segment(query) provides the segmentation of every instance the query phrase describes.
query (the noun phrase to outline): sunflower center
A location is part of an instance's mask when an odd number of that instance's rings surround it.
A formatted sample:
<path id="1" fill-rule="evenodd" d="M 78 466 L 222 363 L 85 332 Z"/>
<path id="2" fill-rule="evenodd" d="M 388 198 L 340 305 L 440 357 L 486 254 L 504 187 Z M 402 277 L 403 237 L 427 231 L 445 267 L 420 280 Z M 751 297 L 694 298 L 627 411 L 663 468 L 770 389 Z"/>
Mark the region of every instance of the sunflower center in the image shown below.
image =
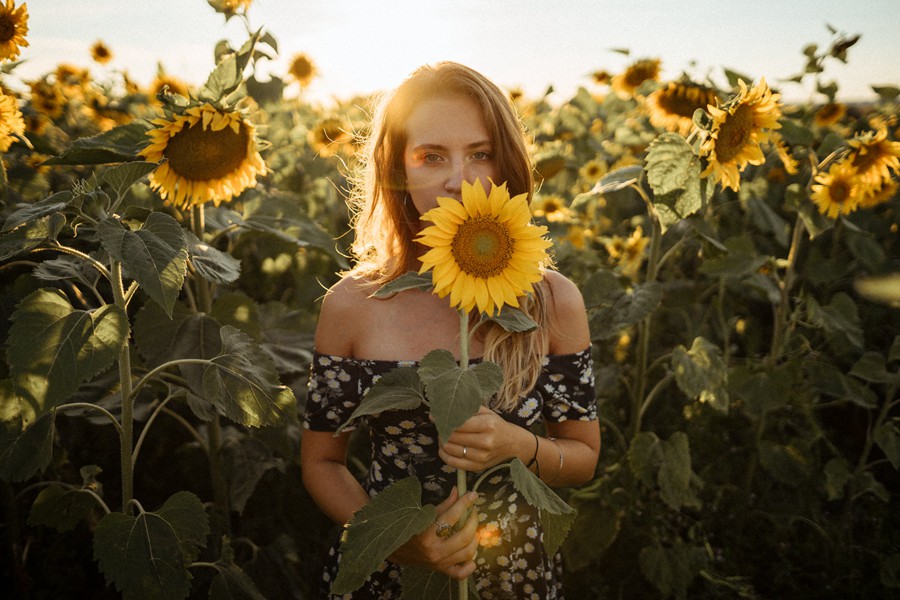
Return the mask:
<path id="1" fill-rule="evenodd" d="M 667 112 L 685 118 L 692 118 L 695 111 L 699 108 L 704 108 L 713 101 L 710 94 L 700 89 L 683 86 L 677 86 L 672 89 L 666 91 L 659 96 L 659 105 Z"/>
<path id="2" fill-rule="evenodd" d="M 473 276 L 483 278 L 488 278 L 499 274 L 506 268 L 513 254 L 514 242 L 506 227 L 491 217 L 486 216 L 471 219 L 459 225 L 451 247 L 451 252 L 460 269 Z"/>
<path id="3" fill-rule="evenodd" d="M 741 104 L 734 112 L 727 117 L 720 127 L 715 147 L 717 160 L 721 163 L 726 163 L 735 159 L 750 139 L 753 128 L 753 108 L 746 104 Z"/>
<path id="4" fill-rule="evenodd" d="M 238 169 L 246 158 L 250 141 L 248 129 L 242 124 L 237 134 L 229 126 L 217 131 L 210 129 L 204 129 L 199 121 L 192 126 L 184 128 L 169 140 L 163 153 L 169 162 L 169 167 L 183 178 L 196 181 L 208 181 L 224 178 Z"/>
<path id="5" fill-rule="evenodd" d="M 626 70 L 624 81 L 631 87 L 636 88 L 646 80 L 656 78 L 658 71 L 658 64 L 654 61 L 639 61 Z"/>
<path id="6" fill-rule="evenodd" d="M 843 178 L 839 178 L 832 181 L 831 185 L 829 187 L 829 195 L 832 202 L 838 204 L 843 205 L 850 198 L 852 191 L 851 182 Z"/>
<path id="7" fill-rule="evenodd" d="M 6 14 L 0 14 L 0 43 L 4 43 L 14 39 L 16 32 L 16 22 Z"/>

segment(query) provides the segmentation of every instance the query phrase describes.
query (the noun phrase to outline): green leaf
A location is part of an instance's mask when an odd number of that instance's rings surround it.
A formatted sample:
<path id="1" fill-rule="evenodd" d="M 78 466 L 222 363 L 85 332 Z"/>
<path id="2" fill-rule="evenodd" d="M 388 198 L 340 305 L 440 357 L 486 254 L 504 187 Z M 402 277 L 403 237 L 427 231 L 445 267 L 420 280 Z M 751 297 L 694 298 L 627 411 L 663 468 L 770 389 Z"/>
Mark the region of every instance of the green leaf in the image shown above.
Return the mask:
<path id="1" fill-rule="evenodd" d="M 872 383 L 900 384 L 900 373 L 895 373 L 888 372 L 885 357 L 878 352 L 870 351 L 863 354 L 852 367 L 849 374 Z"/>
<path id="2" fill-rule="evenodd" d="M 13 374 L 35 373 L 47 380 L 46 396 L 42 399 L 44 410 L 67 400 L 81 384 L 113 364 L 129 335 L 128 318 L 117 305 L 105 305 L 92 311 L 75 310 L 61 291 L 46 288 L 37 290 L 21 301 L 12 317 L 13 322 L 7 342 L 9 363 Z"/>
<path id="3" fill-rule="evenodd" d="M 363 416 L 378 414 L 387 410 L 405 410 L 417 408 L 425 401 L 425 388 L 415 367 L 398 367 L 387 373 L 377 380 L 368 390 L 357 407 L 345 423 L 340 426 L 336 433 L 341 432 L 359 418 Z"/>
<path id="4" fill-rule="evenodd" d="M 80 522 L 86 518 L 98 505 L 96 500 L 90 495 L 79 489 L 68 489 L 54 483 L 42 490 L 35 500 L 29 513 L 28 522 L 32 526 L 42 525 L 52 527 L 61 532 L 70 531 Z"/>
<path id="5" fill-rule="evenodd" d="M 515 333 L 532 331 L 538 328 L 537 323 L 530 318 L 525 312 L 520 309 L 504 304 L 499 313 L 493 316 L 486 316 L 486 318 L 500 325 L 505 331 Z"/>
<path id="6" fill-rule="evenodd" d="M 377 494 L 352 517 L 346 532 L 346 537 L 340 546 L 342 555 L 337 576 L 332 587 L 332 593 L 340 595 L 352 592 L 361 586 L 369 575 L 377 569 L 386 558 L 413 536 L 423 531 L 432 524 L 435 518 L 435 508 L 431 505 L 421 506 L 421 483 L 414 477 L 409 477 L 392 484 Z"/>
<path id="7" fill-rule="evenodd" d="M 748 413 L 759 418 L 766 412 L 779 409 L 786 406 L 791 396 L 792 375 L 785 369 L 772 369 L 767 371 L 753 372 L 738 366 L 729 372 L 728 379 L 730 393 L 742 400 Z"/>
<path id="8" fill-rule="evenodd" d="M 754 80 L 745 74 L 738 72 L 728 68 L 724 68 L 724 73 L 728 81 L 729 86 L 733 88 L 737 88 L 739 84 L 739 80 L 743 80 L 745 83 L 749 84 Z"/>
<path id="9" fill-rule="evenodd" d="M 678 386 L 688 397 L 703 403 L 708 404 L 720 412 L 728 412 L 729 400 L 727 389 L 727 371 L 720 349 L 703 337 L 696 337 L 689 351 L 680 345 L 673 349 L 672 364 Z"/>
<path id="10" fill-rule="evenodd" d="M 418 372 L 421 379 L 425 384 L 426 397 L 429 403 L 431 416 L 436 426 L 441 439 L 447 440 L 454 431 L 479 410 L 484 398 L 477 374 L 470 368 L 464 369 L 457 365 L 451 353 L 445 350 L 437 350 L 429 353 L 421 360 Z"/>
<path id="11" fill-rule="evenodd" d="M 218 572 L 210 583 L 209 596 L 210 600 L 266 600 L 265 596 L 261 594 L 256 586 L 246 573 L 234 562 L 234 552 L 228 538 L 223 535 L 221 556 L 213 565 Z"/>
<path id="12" fill-rule="evenodd" d="M 651 143 L 645 160 L 646 166 L 647 180 L 655 195 L 662 196 L 686 189 L 689 179 L 699 176 L 699 162 L 691 147 L 682 136 L 676 133 L 663 133 Z"/>
<path id="13" fill-rule="evenodd" d="M 205 368 L 203 376 L 203 389 L 207 400 L 211 402 L 228 418 L 242 425 L 253 427 L 276 425 L 296 420 L 296 400 L 291 389 L 281 384 L 271 359 L 244 333 L 228 325 L 221 328 L 221 354 L 212 359 L 210 365 Z"/>
<path id="14" fill-rule="evenodd" d="M 856 349 L 862 349 L 864 345 L 864 336 L 861 323 L 856 304 L 846 293 L 840 292 L 833 296 L 831 302 L 825 306 L 820 306 L 818 302 L 811 297 L 807 297 L 807 308 L 810 320 L 814 325 L 823 329 L 829 337 L 839 336 L 848 342 Z"/>
<path id="15" fill-rule="evenodd" d="M 728 239 L 724 242 L 729 252 L 723 256 L 715 258 L 708 258 L 700 265 L 699 270 L 710 277 L 745 277 L 754 273 L 768 261 L 768 257 L 758 255 L 751 239 L 745 235 Z"/>
<path id="16" fill-rule="evenodd" d="M 900 432 L 896 420 L 891 422 L 883 422 L 875 431 L 873 437 L 874 441 L 882 450 L 895 470 L 900 470 Z"/>
<path id="17" fill-rule="evenodd" d="M 794 120 L 785 118 L 779 120 L 781 127 L 779 132 L 786 142 L 791 145 L 810 146 L 814 143 L 816 137 L 813 131 Z"/>
<path id="18" fill-rule="evenodd" d="M 401 587 L 403 600 L 452 600 L 456 598 L 457 581 L 442 573 L 427 568 L 408 565 L 403 565 L 401 575 Z"/>
<path id="19" fill-rule="evenodd" d="M 663 233 L 672 226 L 700 210 L 703 204 L 703 199 L 701 191 L 701 181 L 699 177 L 699 159 L 691 163 L 692 175 L 687 181 L 683 190 L 677 190 L 665 195 L 655 195 L 653 203 L 656 210 Z"/>
<path id="20" fill-rule="evenodd" d="M 830 364 L 818 362 L 812 362 L 806 365 L 808 372 L 807 379 L 813 390 L 824 395 L 847 401 L 867 409 L 875 408 L 878 404 L 878 397 L 871 388 L 852 377 L 847 376 L 843 371 Z"/>
<path id="21" fill-rule="evenodd" d="M 231 255 L 201 241 L 192 233 L 186 232 L 188 256 L 191 264 L 200 276 L 209 281 L 216 284 L 226 284 L 234 282 L 239 278 L 241 271 L 241 263 Z"/>
<path id="22" fill-rule="evenodd" d="M 99 522 L 94 533 L 94 557 L 105 576 L 123 595 L 124 600 L 169 600 L 187 597 L 190 591 L 190 574 L 187 568 L 197 556 L 209 533 L 208 517 L 199 499 L 189 492 L 179 492 L 169 498 L 158 513 L 142 512 L 136 517 L 117 512 L 108 514 Z"/>
<path id="23" fill-rule="evenodd" d="M 20 208 L 14 211 L 7 216 L 3 225 L 2 232 L 9 232 L 24 224 L 32 222 L 52 214 L 58 213 L 67 207 L 73 196 L 72 191 L 63 191 L 54 194 L 38 202 L 31 204 L 19 204 Z"/>
<path id="24" fill-rule="evenodd" d="M 475 373 L 481 392 L 481 396 L 482 400 L 486 399 L 499 392 L 503 385 L 504 379 L 502 367 L 495 363 L 487 361 L 476 364 L 469 368 Z"/>
<path id="25" fill-rule="evenodd" d="M 132 277 L 137 281 L 150 297 L 165 309 L 167 315 L 171 316 L 173 305 L 179 294 L 184 281 L 187 267 L 187 245 L 182 228 L 174 218 L 162 212 L 151 212 L 140 230 L 134 231 L 127 230 L 116 220 L 108 219 L 101 222 L 98 229 L 102 244 L 116 260 L 121 261 Z"/>
<path id="26" fill-rule="evenodd" d="M 645 431 L 637 434 L 631 441 L 627 454 L 628 464 L 632 472 L 645 486 L 650 487 L 654 481 L 654 475 L 663 457 L 661 443 L 657 435 L 652 432 Z"/>
<path id="27" fill-rule="evenodd" d="M 90 137 L 76 139 L 65 152 L 44 162 L 43 165 L 86 165 L 125 162 L 134 161 L 141 146 L 149 141 L 146 135 L 147 126 L 137 123 L 130 123 L 119 126 L 97 135 Z"/>
<path id="28" fill-rule="evenodd" d="M 900 87 L 889 85 L 872 85 L 871 88 L 876 94 L 878 94 L 882 102 L 894 102 L 899 95 L 900 97 Z"/>
<path id="29" fill-rule="evenodd" d="M 38 472 L 43 471 L 49 464 L 52 457 L 53 442 L 55 435 L 55 410 L 43 415 L 34 423 L 22 431 L 13 430 L 10 423 L 0 424 L 0 479 L 13 482 L 23 481 L 28 479 Z"/>
<path id="30" fill-rule="evenodd" d="M 261 479 L 267 472 L 273 469 L 284 471 L 284 460 L 275 455 L 270 447 L 255 437 L 239 431 L 235 428 L 229 427 L 224 430 L 224 441 L 221 448 L 221 452 L 226 472 L 231 509 L 241 514 Z"/>
<path id="31" fill-rule="evenodd" d="M 561 545 L 577 515 L 575 510 L 564 501 L 536 475 L 529 470 L 519 459 L 513 459 L 510 464 L 510 472 L 513 485 L 525 498 L 529 504 L 539 509 L 541 518 L 541 524 L 544 531 L 544 545 L 548 556 L 554 555 Z"/>
<path id="32" fill-rule="evenodd" d="M 410 289 L 431 290 L 433 286 L 432 276 L 431 273 L 419 274 L 414 271 L 410 271 L 403 274 L 382 286 L 372 296 L 376 298 L 382 298 L 389 297 L 399 292 Z"/>
<path id="33" fill-rule="evenodd" d="M 654 311 L 662 301 L 662 290 L 658 282 L 648 282 L 643 284 L 637 284 L 628 292 L 623 291 L 611 306 L 601 306 L 592 311 L 590 317 L 590 327 L 593 340 L 603 340 L 617 335 L 625 328 L 640 321 Z"/>
<path id="34" fill-rule="evenodd" d="M 683 432 L 677 431 L 661 444 L 662 454 L 662 461 L 657 476 L 661 499 L 673 509 L 677 511 L 693 497 L 690 491 L 690 484 L 692 473 L 688 435 Z"/>
<path id="35" fill-rule="evenodd" d="M 791 444 L 784 445 L 770 440 L 763 440 L 758 447 L 760 463 L 766 471 L 775 477 L 780 482 L 795 488 L 804 484 L 810 468 L 809 459 L 795 446 Z"/>
<path id="36" fill-rule="evenodd" d="M 705 548 L 698 546 L 688 546 L 680 539 L 676 539 L 674 544 L 670 547 L 665 547 L 657 542 L 652 545 L 642 548 L 638 556 L 641 571 L 646 578 L 658 588 L 663 599 L 673 595 L 677 598 L 687 598 L 687 591 L 696 574 L 708 563 L 708 556 Z"/>
<path id="37" fill-rule="evenodd" d="M 825 478 L 825 487 L 827 495 L 829 501 L 837 500 L 843 497 L 844 493 L 844 489 L 851 476 L 850 465 L 844 458 L 833 458 L 826 463 L 824 468 Z"/>
<path id="38" fill-rule="evenodd" d="M 55 240 L 66 224 L 66 217 L 60 213 L 56 213 L 19 227 L 7 234 L 0 236 L 0 261 L 4 261 L 14 256 L 25 253 L 42 245 L 46 240 Z"/>
<path id="39" fill-rule="evenodd" d="M 123 198 L 132 185 L 141 180 L 157 168 L 158 164 L 141 161 L 135 161 L 114 166 L 108 169 L 103 175 L 103 181 L 111 187 L 115 193 L 118 199 Z"/>

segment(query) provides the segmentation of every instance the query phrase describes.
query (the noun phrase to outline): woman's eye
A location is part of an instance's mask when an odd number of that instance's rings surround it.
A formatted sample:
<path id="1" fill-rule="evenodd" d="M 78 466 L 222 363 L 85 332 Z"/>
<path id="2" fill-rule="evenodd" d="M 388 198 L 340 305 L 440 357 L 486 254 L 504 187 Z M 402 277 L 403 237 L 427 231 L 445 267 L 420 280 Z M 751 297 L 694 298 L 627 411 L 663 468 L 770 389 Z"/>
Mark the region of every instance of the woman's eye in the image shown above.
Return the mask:
<path id="1" fill-rule="evenodd" d="M 479 151 L 474 153 L 473 152 L 472 158 L 476 160 L 488 160 L 491 158 L 491 154 L 489 152 L 485 151 Z"/>
<path id="2" fill-rule="evenodd" d="M 430 162 L 437 162 L 441 160 L 441 156 L 437 154 L 431 153 L 423 156 L 423 161 L 427 163 Z"/>

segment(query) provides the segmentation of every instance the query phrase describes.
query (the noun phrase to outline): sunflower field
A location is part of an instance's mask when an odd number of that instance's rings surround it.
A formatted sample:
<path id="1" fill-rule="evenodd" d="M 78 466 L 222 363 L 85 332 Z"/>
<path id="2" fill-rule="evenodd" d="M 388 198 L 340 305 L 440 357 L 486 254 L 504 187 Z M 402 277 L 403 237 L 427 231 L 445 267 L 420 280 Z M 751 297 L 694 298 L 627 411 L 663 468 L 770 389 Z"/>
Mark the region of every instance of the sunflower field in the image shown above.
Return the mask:
<path id="1" fill-rule="evenodd" d="M 26 4 L 0 1 L 0 356 L 0 583 L 4 598 L 316 598 L 324 552 L 337 532 L 302 489 L 299 459 L 300 423 L 319 301 L 349 263 L 349 191 L 372 104 L 368 96 L 312 105 L 299 92 L 317 75 L 313 55 L 296 55 L 284 77 L 256 78 L 257 68 L 279 54 L 276 38 L 250 26 L 251 0 L 209 0 L 210 10 L 247 22 L 247 42 L 237 49 L 222 41 L 213 50 L 217 65 L 204 83 L 186 82 L 163 70 L 146 86 L 120 73 L 98 80 L 85 68 L 64 63 L 33 81 L 18 78 L 15 66 L 29 52 Z M 558 103 L 509 91 L 530 137 L 537 187 L 531 207 L 534 221 L 549 228 L 555 266 L 579 285 L 588 306 L 603 444 L 594 480 L 559 493 L 578 513 L 562 547 L 568 598 L 883 598 L 900 589 L 900 194 L 899 88 L 873 86 L 877 102 L 844 105 L 825 74 L 832 61 L 846 61 L 858 38 L 834 33 L 830 46 L 802 48 L 806 70 L 784 85 L 815 82 L 816 96 L 805 103 L 785 103 L 770 82 L 722 69 L 722 80 L 660 80 L 662 58 L 638 58 L 622 73 L 597 72 L 570 98 Z M 352 467 L 362 474 L 368 466 L 363 443 L 353 446 Z M 113 59 L 113 50 L 98 42 L 92 56 L 100 65 Z"/>

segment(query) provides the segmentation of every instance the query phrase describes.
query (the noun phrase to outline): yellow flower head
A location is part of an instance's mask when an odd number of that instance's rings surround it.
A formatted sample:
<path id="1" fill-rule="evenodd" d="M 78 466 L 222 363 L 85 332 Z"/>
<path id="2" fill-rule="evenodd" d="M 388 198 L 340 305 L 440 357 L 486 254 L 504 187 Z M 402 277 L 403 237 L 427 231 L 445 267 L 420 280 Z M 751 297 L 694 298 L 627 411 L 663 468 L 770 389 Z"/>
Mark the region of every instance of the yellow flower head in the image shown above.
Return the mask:
<path id="1" fill-rule="evenodd" d="M 532 203 L 531 209 L 532 213 L 535 217 L 542 217 L 551 222 L 560 222 L 567 221 L 572 215 L 571 211 L 566 205 L 563 199 L 556 195 L 546 195 Z"/>
<path id="2" fill-rule="evenodd" d="M 707 106 L 716 102 L 717 98 L 715 91 L 705 86 L 689 82 L 671 82 L 664 86 L 654 91 L 647 98 L 647 107 L 649 111 L 650 122 L 656 127 L 681 134 L 686 137 L 693 127 L 693 114 L 698 109 L 706 109 Z"/>
<path id="3" fill-rule="evenodd" d="M 27 19 L 28 21 L 27 2 L 16 8 L 13 0 L 6 0 L 5 5 L 0 1 L 0 60 L 12 60 L 18 58 L 21 48 L 29 46 L 25 36 L 28 32 Z"/>
<path id="4" fill-rule="evenodd" d="M 579 175 L 589 183 L 595 183 L 601 179 L 609 170 L 609 166 L 605 161 L 597 159 L 592 159 L 585 163 L 579 170 Z"/>
<path id="5" fill-rule="evenodd" d="M 25 123 L 22 115 L 17 106 L 16 97 L 0 93 L 0 152 L 6 152 L 18 136 L 19 137 L 24 136 L 25 130 Z"/>
<path id="6" fill-rule="evenodd" d="M 700 151 L 708 160 L 708 165 L 700 177 L 712 176 L 713 181 L 721 181 L 722 186 L 738 191 L 740 184 L 740 173 L 750 164 L 761 165 L 765 160 L 760 144 L 768 141 L 770 133 L 766 130 L 781 128 L 778 120 L 781 116 L 780 95 L 771 93 L 763 77 L 759 85 L 749 90 L 743 81 L 739 81 L 740 90 L 735 98 L 722 107 L 708 106 L 713 122 L 709 137 L 702 144 Z"/>
<path id="7" fill-rule="evenodd" d="M 893 198 L 897 193 L 898 189 L 898 181 L 891 179 L 882 180 L 880 187 L 869 187 L 865 188 L 859 201 L 859 208 L 870 208 L 887 202 Z"/>
<path id="8" fill-rule="evenodd" d="M 461 202 L 451 198 L 437 197 L 438 206 L 422 215 L 420 219 L 434 223 L 421 231 L 416 241 L 430 248 L 422 255 L 420 273 L 431 270 L 435 293 L 443 298 L 449 295 L 452 306 L 468 311 L 477 307 L 479 312 L 493 315 L 505 305 L 519 307 L 518 298 L 532 291 L 534 284 L 542 280 L 542 266 L 550 260 L 546 250 L 553 244 L 543 237 L 547 232 L 546 227 L 531 225 L 526 193 L 511 197 L 505 183 L 498 186 L 492 182 L 489 195 L 477 179 L 473 184 L 463 182 Z"/>
<path id="9" fill-rule="evenodd" d="M 309 56 L 304 53 L 301 53 L 294 56 L 289 67 L 288 72 L 299 84 L 303 88 L 307 87 L 318 73 L 316 66 Z"/>
<path id="10" fill-rule="evenodd" d="M 818 108 L 813 118 L 815 125 L 822 127 L 827 127 L 836 123 L 842 119 L 846 113 L 846 105 L 839 103 L 829 102 Z"/>
<path id="11" fill-rule="evenodd" d="M 880 129 L 877 133 L 869 132 L 849 142 L 850 148 L 848 159 L 856 171 L 863 185 L 872 188 L 879 188 L 882 181 L 890 179 L 892 170 L 895 173 L 900 172 L 900 142 L 891 141 L 887 139 L 887 129 Z"/>
<path id="12" fill-rule="evenodd" d="M 152 142 L 139 153 L 149 161 L 156 162 L 166 159 L 150 176 L 151 187 L 157 189 L 162 199 L 170 201 L 174 206 L 187 207 L 211 201 L 217 206 L 224 201 L 229 201 L 255 183 L 257 176 L 265 172 L 265 165 L 257 150 L 254 126 L 235 111 L 221 111 L 209 104 L 188 108 L 184 114 L 154 120 L 153 124 L 159 126 L 147 133 Z"/>
<path id="13" fill-rule="evenodd" d="M 326 118 L 308 133 L 309 142 L 318 155 L 325 157 L 332 156 L 338 151 L 346 147 L 347 144 L 353 140 L 353 135 L 346 127 L 341 120 L 334 118 Z"/>
<path id="14" fill-rule="evenodd" d="M 208 0 L 208 2 L 216 11 L 224 14 L 229 17 L 235 14 L 240 10 L 246 12 L 250 7 L 252 3 L 252 0 Z"/>
<path id="15" fill-rule="evenodd" d="M 842 214 L 849 214 L 857 209 L 861 196 L 861 192 L 857 172 L 849 161 L 844 160 L 834 163 L 827 172 L 821 172 L 815 176 L 815 183 L 811 186 L 812 192 L 811 199 L 817 205 L 819 212 L 833 219 Z"/>
<path id="16" fill-rule="evenodd" d="M 613 77 L 611 81 L 611 87 L 620 97 L 629 98 L 633 96 L 638 87 L 646 81 L 654 81 L 659 78 L 660 70 L 660 59 L 643 59 L 635 62 L 628 67 L 625 72 Z"/>
<path id="17" fill-rule="evenodd" d="M 636 277 L 644 260 L 645 252 L 649 239 L 643 235 L 642 227 L 638 226 L 632 234 L 627 238 L 616 236 L 604 244 L 610 258 L 616 262 L 624 274 L 631 278 Z"/>
<path id="18" fill-rule="evenodd" d="M 91 56 L 94 61 L 100 64 L 106 64 L 112 60 L 112 53 L 108 47 L 101 41 L 96 41 L 91 48 Z"/>

